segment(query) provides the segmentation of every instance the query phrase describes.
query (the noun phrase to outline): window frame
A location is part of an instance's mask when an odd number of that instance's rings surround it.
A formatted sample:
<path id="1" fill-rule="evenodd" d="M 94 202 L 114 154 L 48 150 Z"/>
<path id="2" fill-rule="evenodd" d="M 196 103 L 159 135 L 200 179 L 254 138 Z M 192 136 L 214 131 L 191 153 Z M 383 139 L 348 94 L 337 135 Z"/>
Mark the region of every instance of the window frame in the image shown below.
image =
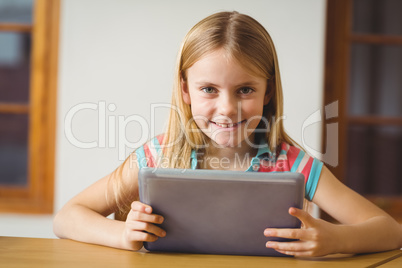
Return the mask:
<path id="1" fill-rule="evenodd" d="M 389 116 L 355 116 L 348 114 L 348 93 L 350 81 L 350 70 L 351 44 L 356 43 L 373 44 L 402 45 L 402 36 L 390 35 L 354 33 L 352 29 L 353 4 L 353 0 L 327 0 L 326 46 L 325 59 L 324 105 L 331 103 L 335 101 L 339 101 L 339 112 L 338 116 L 339 128 L 339 134 L 338 153 L 339 165 L 335 167 L 328 166 L 332 173 L 342 182 L 346 184 L 346 175 L 347 165 L 351 163 L 347 160 L 348 128 L 351 124 L 357 124 L 377 126 L 386 125 L 398 126 L 402 125 L 402 118 Z M 402 222 L 402 197 L 389 196 L 385 195 L 366 195 L 365 197 L 377 205 L 399 221 Z M 327 119 L 322 126 L 322 137 L 326 137 L 326 124 L 333 123 L 334 119 Z M 322 211 L 321 217 L 324 219 L 334 221 L 329 215 Z M 323 153 L 327 145 L 325 139 L 322 139 L 322 149 Z"/>
<path id="2" fill-rule="evenodd" d="M 32 38 L 30 76 L 30 97 L 28 105 L 7 103 L 0 103 L 0 113 L 21 114 L 29 114 L 28 140 L 28 182 L 25 187 L 0 185 L 0 212 L 47 214 L 52 214 L 54 205 L 55 137 L 56 128 L 57 80 L 60 4 L 60 0 L 34 0 L 33 7 L 33 25 L 0 23 L 0 31 L 31 32 Z"/>

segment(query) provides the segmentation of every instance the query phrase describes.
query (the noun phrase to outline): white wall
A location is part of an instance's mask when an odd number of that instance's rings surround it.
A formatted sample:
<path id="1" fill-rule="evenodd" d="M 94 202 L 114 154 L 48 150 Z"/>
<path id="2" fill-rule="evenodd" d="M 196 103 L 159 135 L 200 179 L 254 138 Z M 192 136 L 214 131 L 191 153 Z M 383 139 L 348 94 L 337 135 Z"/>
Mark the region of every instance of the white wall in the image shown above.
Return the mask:
<path id="1" fill-rule="evenodd" d="M 105 122 L 107 129 L 113 126 L 111 120 L 123 119 L 133 115 L 142 116 L 150 125 L 151 103 L 168 103 L 170 99 L 175 59 L 181 40 L 189 29 L 201 19 L 215 12 L 225 10 L 234 10 L 251 15 L 263 24 L 270 33 L 276 45 L 279 59 L 285 98 L 285 125 L 291 136 L 300 142 L 303 120 L 320 108 L 322 99 L 325 14 L 325 0 L 255 0 L 243 1 L 226 0 L 184 1 L 82 0 L 64 0 L 62 3 L 60 41 L 57 142 L 56 164 L 55 211 L 59 210 L 70 198 L 98 179 L 112 171 L 121 163 L 124 157 L 131 149 L 122 152 L 117 145 L 125 141 L 122 134 L 125 131 L 127 139 L 133 143 L 150 136 L 142 135 L 138 118 L 129 124 L 114 124 L 120 126 L 120 131 L 113 132 L 115 137 L 104 132 L 101 124 L 98 132 L 98 121 Z M 0 235 L 44 237 L 54 237 L 52 231 L 51 216 L 0 215 Z M 97 110 L 86 109 L 77 112 L 68 127 L 79 142 L 98 142 L 97 148 L 80 148 L 65 136 L 65 120 L 72 108 L 90 104 Z M 319 150 L 320 142 L 320 130 L 317 125 L 308 127 L 305 133 L 309 135 L 307 144 Z M 167 109 L 159 107 L 156 111 L 156 133 L 161 132 Z M 116 110 L 102 110 L 102 102 L 107 106 L 114 103 Z M 105 146 L 101 145 L 103 134 L 106 138 Z"/>

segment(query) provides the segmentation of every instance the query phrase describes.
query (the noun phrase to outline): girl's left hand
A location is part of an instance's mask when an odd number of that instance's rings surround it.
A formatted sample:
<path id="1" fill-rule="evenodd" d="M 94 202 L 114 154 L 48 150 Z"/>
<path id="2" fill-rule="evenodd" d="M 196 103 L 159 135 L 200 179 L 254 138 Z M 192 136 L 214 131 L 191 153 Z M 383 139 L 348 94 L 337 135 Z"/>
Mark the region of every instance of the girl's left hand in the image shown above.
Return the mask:
<path id="1" fill-rule="evenodd" d="M 288 255 L 302 257 L 323 256 L 332 253 L 337 253 L 337 249 L 340 242 L 339 237 L 337 234 L 337 226 L 323 220 L 314 218 L 305 211 L 291 207 L 289 210 L 289 214 L 298 218 L 302 223 L 302 229 L 285 229 L 277 228 L 279 229 L 269 228 L 264 230 L 264 235 L 268 237 L 276 237 L 292 239 L 298 239 L 298 241 L 284 242 L 268 241 L 265 247 L 274 249 L 279 252 Z"/>

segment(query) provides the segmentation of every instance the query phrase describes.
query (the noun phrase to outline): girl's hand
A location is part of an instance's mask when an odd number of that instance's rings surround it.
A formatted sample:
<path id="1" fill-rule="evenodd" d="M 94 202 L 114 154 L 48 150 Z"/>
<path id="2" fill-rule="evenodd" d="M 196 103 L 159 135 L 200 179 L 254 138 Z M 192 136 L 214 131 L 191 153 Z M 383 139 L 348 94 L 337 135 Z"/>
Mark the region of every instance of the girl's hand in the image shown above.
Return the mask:
<path id="1" fill-rule="evenodd" d="M 264 235 L 268 237 L 277 237 L 293 239 L 297 239 L 300 241 L 284 242 L 268 241 L 266 245 L 267 248 L 272 248 L 281 253 L 300 257 L 323 256 L 332 253 L 336 253 L 339 245 L 336 225 L 330 223 L 320 219 L 316 219 L 304 211 L 293 207 L 289 209 L 289 214 L 298 218 L 302 223 L 302 229 L 283 229 L 279 228 L 277 229 L 269 228 L 264 230 Z"/>
<path id="2" fill-rule="evenodd" d="M 123 248 L 131 250 L 138 250 L 142 248 L 144 242 L 152 242 L 156 241 L 159 237 L 163 237 L 167 234 L 164 230 L 153 224 L 161 224 L 164 220 L 162 216 L 154 214 L 152 214 L 152 207 L 149 206 L 138 201 L 134 201 L 131 205 L 131 209 L 127 217 L 122 237 Z"/>

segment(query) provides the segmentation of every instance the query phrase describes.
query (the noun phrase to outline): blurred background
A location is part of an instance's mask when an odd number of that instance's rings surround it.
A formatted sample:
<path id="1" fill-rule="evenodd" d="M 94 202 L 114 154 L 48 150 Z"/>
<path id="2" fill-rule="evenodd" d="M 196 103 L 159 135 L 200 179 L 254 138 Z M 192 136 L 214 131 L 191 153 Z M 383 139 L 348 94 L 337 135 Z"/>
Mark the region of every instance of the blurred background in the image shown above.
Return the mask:
<path id="1" fill-rule="evenodd" d="M 402 180 L 396 169 L 402 158 L 402 83 L 400 74 L 402 69 L 402 21 L 397 11 L 402 10 L 401 1 L 395 0 L 291 0 L 209 1 L 63 0 L 0 0 L 0 236 L 55 237 L 52 231 L 52 217 L 69 199 L 94 182 L 113 171 L 131 151 L 153 136 L 162 132 L 167 116 L 173 79 L 175 61 L 181 41 L 189 29 L 202 18 L 219 11 L 234 10 L 250 15 L 256 19 L 267 29 L 274 41 L 278 54 L 285 99 L 285 126 L 290 135 L 307 149 L 308 153 L 323 160 L 342 181 L 366 196 L 396 217 L 402 219 Z"/>

